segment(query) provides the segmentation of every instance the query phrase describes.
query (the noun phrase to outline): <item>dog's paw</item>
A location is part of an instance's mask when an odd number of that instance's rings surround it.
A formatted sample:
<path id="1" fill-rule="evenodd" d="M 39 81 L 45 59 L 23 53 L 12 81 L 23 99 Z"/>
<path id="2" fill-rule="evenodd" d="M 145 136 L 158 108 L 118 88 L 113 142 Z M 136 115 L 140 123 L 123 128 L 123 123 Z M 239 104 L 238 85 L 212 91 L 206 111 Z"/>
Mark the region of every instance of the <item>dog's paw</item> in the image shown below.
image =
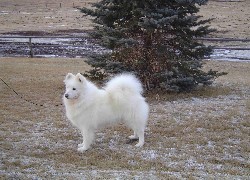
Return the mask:
<path id="1" fill-rule="evenodd" d="M 138 136 L 132 135 L 128 137 L 130 138 L 128 139 L 133 140 L 137 140 L 138 138 Z"/>
<path id="2" fill-rule="evenodd" d="M 78 151 L 82 153 L 88 150 L 88 148 L 83 145 L 77 149 Z"/>
<path id="3" fill-rule="evenodd" d="M 135 145 L 137 147 L 141 147 L 145 144 L 140 142 Z"/>
<path id="4" fill-rule="evenodd" d="M 80 143 L 82 144 L 78 144 L 78 148 L 80 148 L 84 146 L 84 143 Z"/>

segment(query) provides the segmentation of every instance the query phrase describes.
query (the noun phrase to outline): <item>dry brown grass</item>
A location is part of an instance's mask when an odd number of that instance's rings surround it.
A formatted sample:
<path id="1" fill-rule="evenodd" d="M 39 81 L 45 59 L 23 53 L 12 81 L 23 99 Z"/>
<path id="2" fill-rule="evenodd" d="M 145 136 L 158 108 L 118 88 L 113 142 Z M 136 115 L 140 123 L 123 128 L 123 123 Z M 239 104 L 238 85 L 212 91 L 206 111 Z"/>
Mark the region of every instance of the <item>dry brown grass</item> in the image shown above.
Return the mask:
<path id="1" fill-rule="evenodd" d="M 129 178 L 150 179 L 187 178 L 194 179 L 207 178 L 246 179 L 249 175 L 249 132 L 250 126 L 249 122 L 250 116 L 249 110 L 250 84 L 250 63 L 218 62 L 208 62 L 207 66 L 217 69 L 223 69 L 230 74 L 217 79 L 213 87 L 204 89 L 190 94 L 170 95 L 150 95 L 150 105 L 151 111 L 148 126 L 146 132 L 146 142 L 144 147 L 140 149 L 134 147 L 134 143 L 128 142 L 127 136 L 131 134 L 130 130 L 121 125 L 108 128 L 98 131 L 95 142 L 90 150 L 82 154 L 77 152 L 77 145 L 81 140 L 80 134 L 66 119 L 63 106 L 61 106 L 61 99 L 64 89 L 63 80 L 66 72 L 83 72 L 88 68 L 82 59 L 39 59 L 17 58 L 1 58 L 0 63 L 0 77 L 26 99 L 39 105 L 34 105 L 22 99 L 0 81 L 0 110 L 1 114 L 0 139 L 1 156 L 0 171 L 2 179 L 17 178 L 25 179 L 39 178 L 52 179 L 69 178 L 77 179 L 88 178 Z"/>
<path id="2" fill-rule="evenodd" d="M 85 6 L 90 7 L 90 2 L 97 2 L 97 0 L 50 0 L 52 1 L 44 0 L 37 1 L 29 0 L 0 0 L 0 5 L 1 9 L 0 14 L 0 33 L 4 33 L 12 31 L 44 31 L 48 32 L 60 30 L 67 30 L 72 29 L 85 30 L 92 29 L 92 24 L 88 18 L 74 8 L 73 5 L 83 7 Z M 222 2 L 210 0 L 207 6 L 201 6 L 201 10 L 200 14 L 206 18 L 216 18 L 211 23 L 212 27 L 217 29 L 219 31 L 214 35 L 218 37 L 223 37 L 246 38 L 250 36 L 249 25 L 250 14 L 249 12 L 250 0 L 244 0 L 240 2 Z M 62 6 L 60 9 L 60 2 Z"/>
<path id="3" fill-rule="evenodd" d="M 214 18 L 210 25 L 213 29 L 214 28 L 218 30 L 215 34 L 216 37 L 220 37 L 241 38 L 246 38 L 250 36 L 249 25 L 250 14 L 248 8 L 249 6 L 250 8 L 250 1 L 248 0 L 237 1 L 231 2 L 227 1 L 221 2 L 223 1 L 217 1 L 209 0 L 207 6 L 202 6 L 201 9 L 200 14 L 206 18 L 206 19 L 210 18 Z"/>
<path id="4" fill-rule="evenodd" d="M 74 2 L 74 6 L 85 7 L 90 7 L 90 2 L 95 2 L 97 1 L 89 0 L 53 0 L 50 1 L 46 0 L 41 0 L 37 1 L 29 0 L 0 0 L 0 8 L 1 6 L 0 15 L 0 22 L 1 26 L 0 29 L 0 33 L 3 33 L 15 31 L 42 31 L 51 32 L 59 30 L 71 30 L 69 29 L 87 30 L 92 29 L 92 24 L 88 18 L 84 17 L 82 13 L 81 13 L 72 6 Z M 61 7 L 59 6 L 61 2 Z"/>

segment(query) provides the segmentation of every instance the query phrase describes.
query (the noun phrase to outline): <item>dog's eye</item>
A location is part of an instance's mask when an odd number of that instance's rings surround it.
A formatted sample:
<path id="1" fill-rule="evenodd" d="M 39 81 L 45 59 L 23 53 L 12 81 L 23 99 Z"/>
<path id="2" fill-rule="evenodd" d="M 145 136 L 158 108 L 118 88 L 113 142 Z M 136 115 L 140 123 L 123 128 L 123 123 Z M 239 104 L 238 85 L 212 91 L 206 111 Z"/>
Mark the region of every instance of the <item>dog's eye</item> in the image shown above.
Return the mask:
<path id="1" fill-rule="evenodd" d="M 76 90 L 76 88 L 73 88 L 73 90 Z"/>

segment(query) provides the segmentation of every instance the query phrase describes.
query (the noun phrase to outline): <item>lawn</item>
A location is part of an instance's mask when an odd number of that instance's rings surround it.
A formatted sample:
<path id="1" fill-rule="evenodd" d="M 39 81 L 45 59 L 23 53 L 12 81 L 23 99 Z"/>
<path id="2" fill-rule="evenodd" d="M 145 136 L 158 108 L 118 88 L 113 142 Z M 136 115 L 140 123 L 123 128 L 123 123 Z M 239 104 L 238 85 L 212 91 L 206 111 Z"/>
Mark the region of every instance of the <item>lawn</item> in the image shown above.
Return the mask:
<path id="1" fill-rule="evenodd" d="M 53 59 L 9 58 L 0 58 L 0 75 L 2 79 L 0 83 L 0 110 L 1 114 L 0 139 L 1 156 L 0 167 L 0 177 L 4 179 L 60 179 L 64 178 L 68 179 L 117 178 L 125 179 L 132 178 L 145 179 L 190 178 L 198 179 L 202 178 L 245 179 L 249 177 L 250 162 L 249 143 L 250 121 L 250 63 L 227 62 L 217 61 L 219 62 L 208 61 L 205 69 L 211 68 L 226 71 L 230 74 L 221 77 L 216 80 L 212 87 L 206 87 L 188 94 L 146 94 L 150 107 L 150 117 L 146 132 L 145 146 L 141 148 L 134 147 L 135 142 L 130 142 L 127 138 L 132 132 L 122 124 L 103 129 L 96 132 L 96 139 L 91 149 L 84 153 L 77 152 L 77 146 L 81 141 L 80 132 L 72 126 L 65 116 L 65 111 L 61 101 L 64 90 L 63 80 L 67 72 L 85 72 L 88 68 L 83 59 L 69 59 L 57 58 Z"/>

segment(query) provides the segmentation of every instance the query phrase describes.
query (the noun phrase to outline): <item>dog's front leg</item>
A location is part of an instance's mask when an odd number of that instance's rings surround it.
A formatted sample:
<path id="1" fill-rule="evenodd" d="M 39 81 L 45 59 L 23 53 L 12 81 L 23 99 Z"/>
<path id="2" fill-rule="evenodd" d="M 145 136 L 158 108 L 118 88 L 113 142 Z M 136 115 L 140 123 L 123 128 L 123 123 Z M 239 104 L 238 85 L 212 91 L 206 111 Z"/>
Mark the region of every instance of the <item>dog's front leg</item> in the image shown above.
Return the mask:
<path id="1" fill-rule="evenodd" d="M 92 129 L 88 129 L 90 128 L 86 129 L 85 128 L 81 130 L 83 137 L 83 143 L 79 145 L 81 146 L 79 148 L 78 146 L 78 151 L 81 152 L 83 152 L 89 149 L 94 139 L 94 130 Z"/>

